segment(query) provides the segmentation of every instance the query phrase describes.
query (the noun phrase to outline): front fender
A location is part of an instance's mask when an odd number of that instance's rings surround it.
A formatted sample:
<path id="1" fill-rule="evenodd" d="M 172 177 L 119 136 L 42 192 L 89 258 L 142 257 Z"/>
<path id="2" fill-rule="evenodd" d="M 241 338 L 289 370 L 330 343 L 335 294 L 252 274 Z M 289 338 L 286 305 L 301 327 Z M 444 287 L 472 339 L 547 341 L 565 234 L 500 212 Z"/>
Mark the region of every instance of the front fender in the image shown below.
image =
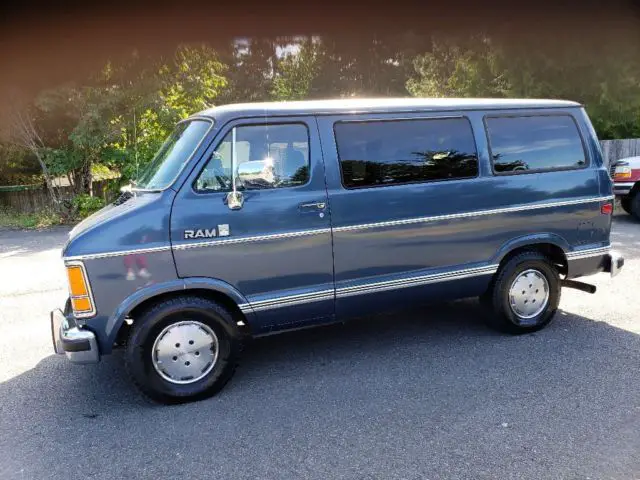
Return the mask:
<path id="1" fill-rule="evenodd" d="M 187 294 L 193 290 L 208 290 L 226 295 L 228 297 L 240 307 L 247 320 L 249 325 L 253 322 L 254 312 L 248 306 L 248 302 L 244 296 L 234 287 L 226 282 L 215 278 L 193 277 L 189 278 L 177 279 L 148 286 L 137 291 L 125 299 L 107 321 L 105 329 L 108 345 L 113 345 L 116 339 L 118 332 L 128 315 L 135 307 L 152 298 L 166 293 L 179 292 Z"/>
<path id="2" fill-rule="evenodd" d="M 498 250 L 493 258 L 491 263 L 495 264 L 499 264 L 507 254 L 516 249 L 535 244 L 551 244 L 560 248 L 565 253 L 571 250 L 568 242 L 562 237 L 556 234 L 550 233 L 539 233 L 535 234 L 527 235 L 512 239 L 502 245 Z"/>

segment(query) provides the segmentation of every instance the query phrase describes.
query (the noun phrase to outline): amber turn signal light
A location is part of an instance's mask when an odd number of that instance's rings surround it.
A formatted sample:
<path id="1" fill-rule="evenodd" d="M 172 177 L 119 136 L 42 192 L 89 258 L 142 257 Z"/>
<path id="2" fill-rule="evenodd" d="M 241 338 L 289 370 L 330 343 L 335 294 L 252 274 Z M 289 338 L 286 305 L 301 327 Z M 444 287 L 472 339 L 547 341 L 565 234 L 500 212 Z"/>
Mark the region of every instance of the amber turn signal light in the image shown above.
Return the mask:
<path id="1" fill-rule="evenodd" d="M 72 307 L 75 312 L 84 312 L 91 311 L 92 309 L 91 301 L 86 297 L 82 297 L 80 298 L 72 298 Z"/>
<path id="2" fill-rule="evenodd" d="M 75 297 L 86 296 L 88 295 L 88 290 L 86 284 L 82 267 L 78 266 L 67 266 L 67 273 L 68 277 L 70 294 Z"/>
<path id="3" fill-rule="evenodd" d="M 93 301 L 84 268 L 82 264 L 72 264 L 66 266 L 68 280 L 69 290 L 73 312 L 75 317 L 88 317 L 95 313 Z"/>

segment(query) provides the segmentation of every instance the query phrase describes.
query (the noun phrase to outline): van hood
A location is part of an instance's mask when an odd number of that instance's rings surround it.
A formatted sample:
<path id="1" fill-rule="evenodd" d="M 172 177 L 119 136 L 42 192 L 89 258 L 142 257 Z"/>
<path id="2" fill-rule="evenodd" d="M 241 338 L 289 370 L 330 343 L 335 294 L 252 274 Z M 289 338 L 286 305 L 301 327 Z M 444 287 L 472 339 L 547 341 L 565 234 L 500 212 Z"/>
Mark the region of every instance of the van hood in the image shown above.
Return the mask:
<path id="1" fill-rule="evenodd" d="M 77 224 L 69 233 L 69 238 L 63 249 L 63 257 L 96 255 L 130 249 L 145 248 L 169 245 L 169 223 L 170 211 L 175 192 L 169 189 L 161 192 L 140 192 L 126 193 L 113 203 L 103 208 Z"/>
<path id="2" fill-rule="evenodd" d="M 86 218 L 76 225 L 69 233 L 69 239 L 71 240 L 87 230 L 92 228 L 128 211 L 138 208 L 142 202 L 149 202 L 149 198 L 147 195 L 146 201 L 144 196 L 135 196 L 131 193 L 132 197 L 121 200 L 122 196 L 115 202 L 108 205 Z"/>

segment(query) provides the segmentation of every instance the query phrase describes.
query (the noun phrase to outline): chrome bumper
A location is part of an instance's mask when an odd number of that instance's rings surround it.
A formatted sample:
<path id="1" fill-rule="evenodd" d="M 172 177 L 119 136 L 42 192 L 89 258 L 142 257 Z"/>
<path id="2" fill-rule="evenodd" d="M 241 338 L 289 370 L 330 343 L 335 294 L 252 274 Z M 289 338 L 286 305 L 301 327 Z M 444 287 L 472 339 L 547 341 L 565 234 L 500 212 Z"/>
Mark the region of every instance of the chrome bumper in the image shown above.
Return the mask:
<path id="1" fill-rule="evenodd" d="M 607 266 L 606 271 L 610 273 L 611 277 L 616 276 L 620 271 L 624 265 L 624 259 L 620 252 L 612 251 L 607 254 Z"/>
<path id="2" fill-rule="evenodd" d="M 613 184 L 613 191 L 614 195 L 623 196 L 629 194 L 629 193 L 634 186 L 636 182 L 619 182 Z"/>
<path id="3" fill-rule="evenodd" d="M 55 354 L 65 354 L 68 360 L 73 363 L 82 364 L 97 363 L 100 358 L 96 337 L 94 333 L 88 330 L 80 328 L 72 317 L 66 317 L 60 309 L 52 310 L 50 317 L 52 338 Z"/>

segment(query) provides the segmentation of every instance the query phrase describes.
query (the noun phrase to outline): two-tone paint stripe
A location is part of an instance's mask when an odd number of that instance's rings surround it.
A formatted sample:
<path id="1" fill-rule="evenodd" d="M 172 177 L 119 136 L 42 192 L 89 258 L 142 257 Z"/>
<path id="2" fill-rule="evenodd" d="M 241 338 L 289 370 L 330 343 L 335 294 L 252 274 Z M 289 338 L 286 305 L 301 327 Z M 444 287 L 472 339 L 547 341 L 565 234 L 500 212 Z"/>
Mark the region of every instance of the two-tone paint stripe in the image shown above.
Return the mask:
<path id="1" fill-rule="evenodd" d="M 250 302 L 248 306 L 254 311 L 259 311 L 277 308 L 287 307 L 304 304 L 327 300 L 333 300 L 335 293 L 334 288 L 325 290 L 302 294 L 291 295 L 266 299 L 258 301 Z"/>
<path id="2" fill-rule="evenodd" d="M 569 252 L 565 254 L 568 261 L 600 256 L 605 255 L 609 253 L 611 249 L 610 245 L 607 246 L 580 250 Z"/>
<path id="3" fill-rule="evenodd" d="M 173 249 L 176 250 L 182 250 L 194 248 L 231 244 L 248 243 L 295 238 L 316 235 L 331 233 L 331 228 L 323 228 L 319 229 L 303 230 L 273 234 L 263 235 L 244 237 L 228 238 L 217 240 L 198 242 L 182 243 L 174 244 Z"/>
<path id="4" fill-rule="evenodd" d="M 468 278 L 493 274 L 497 271 L 498 265 L 490 265 L 488 266 L 464 269 L 460 270 L 415 276 L 385 281 L 372 282 L 364 284 L 347 286 L 308 293 L 271 298 L 245 304 L 239 306 L 242 312 L 259 311 L 292 306 L 334 299 L 334 297 L 342 298 L 357 295 L 380 292 L 424 285 L 435 283 Z"/>
<path id="5" fill-rule="evenodd" d="M 309 293 L 271 298 L 245 304 L 239 306 L 242 312 L 267 310 L 298 305 L 337 298 L 343 298 L 419 286 L 495 274 L 499 268 L 498 264 L 484 266 L 415 276 L 389 280 L 363 283 L 338 287 L 334 290 L 330 289 Z M 610 252 L 611 246 L 606 246 L 566 253 L 566 257 L 569 261 L 605 255 Z"/>
<path id="6" fill-rule="evenodd" d="M 459 219 L 552 208 L 613 200 L 614 196 L 605 196 L 570 200 L 483 210 L 433 216 L 410 218 L 370 223 L 304 230 L 262 235 L 229 238 L 198 242 L 186 242 L 156 247 L 125 250 L 81 255 L 66 258 L 63 260 L 85 260 L 138 254 L 157 253 L 171 250 L 178 251 L 195 248 L 219 246 L 279 240 L 335 233 L 366 230 L 376 228 L 382 228 Z"/>
<path id="7" fill-rule="evenodd" d="M 89 260 L 123 256 L 166 252 L 171 250 L 171 246 L 167 245 L 163 245 L 163 246 L 116 251 L 72 256 L 63 257 L 64 262 L 74 261 Z"/>
<path id="8" fill-rule="evenodd" d="M 445 272 L 435 273 L 385 281 L 368 283 L 337 288 L 336 291 L 336 296 L 340 298 L 364 294 L 381 292 L 417 286 L 421 286 L 430 284 L 494 274 L 498 268 L 498 264 L 488 266 L 471 268 Z"/>
<path id="9" fill-rule="evenodd" d="M 339 232 L 361 230 L 376 228 L 393 227 L 398 226 L 451 220 L 492 215 L 552 208 L 613 200 L 614 196 L 608 196 L 604 197 L 595 197 L 583 199 L 576 199 L 563 201 L 524 205 L 492 209 L 480 210 L 458 213 L 433 216 L 421 217 L 352 225 L 334 227 L 333 232 Z"/>

